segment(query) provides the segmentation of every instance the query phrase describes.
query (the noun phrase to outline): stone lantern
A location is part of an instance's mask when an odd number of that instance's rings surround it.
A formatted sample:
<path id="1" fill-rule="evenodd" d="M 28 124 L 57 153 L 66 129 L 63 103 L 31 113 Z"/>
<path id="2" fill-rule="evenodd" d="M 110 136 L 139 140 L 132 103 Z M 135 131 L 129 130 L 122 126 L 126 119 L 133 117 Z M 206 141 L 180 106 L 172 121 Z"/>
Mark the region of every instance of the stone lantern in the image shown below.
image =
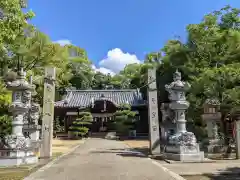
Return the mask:
<path id="1" fill-rule="evenodd" d="M 207 99 L 204 104 L 203 106 L 204 110 L 204 114 L 202 116 L 203 121 L 205 121 L 207 125 L 207 132 L 208 136 L 207 143 L 207 149 L 208 153 L 213 153 L 220 152 L 222 147 L 221 144 L 218 132 L 218 123 L 220 122 L 221 118 L 221 114 L 219 111 L 220 107 L 220 103 L 218 99 L 213 98 L 211 99 Z"/>
<path id="2" fill-rule="evenodd" d="M 38 159 L 34 152 L 35 147 L 32 146 L 30 139 L 25 137 L 23 133 L 24 118 L 30 108 L 29 100 L 31 99 L 31 94 L 28 92 L 33 90 L 33 86 L 27 82 L 25 77 L 26 73 L 22 69 L 18 74 L 18 78 L 13 81 L 6 83 L 8 90 L 12 91 L 12 103 L 9 109 L 13 116 L 12 123 L 12 133 L 3 139 L 4 143 L 3 147 L 0 151 L 0 165 L 5 166 L 11 166 L 25 164 L 30 164 L 37 163 Z"/>
<path id="3" fill-rule="evenodd" d="M 208 137 L 212 139 L 218 138 L 218 129 L 217 122 L 219 122 L 221 118 L 221 114 L 222 113 L 218 112 L 220 108 L 220 102 L 216 99 L 207 99 L 204 104 L 203 106 L 204 110 L 204 114 L 202 115 L 202 119 L 206 122 L 207 126 Z"/>
<path id="4" fill-rule="evenodd" d="M 190 86 L 190 84 L 181 80 L 181 74 L 178 70 L 174 74 L 173 82 L 165 86 L 166 91 L 168 91 L 169 95 L 169 101 L 170 99 L 169 107 L 174 113 L 174 119 L 176 123 L 176 132 L 172 135 L 169 138 L 165 150 L 165 155 L 167 159 L 178 160 L 178 161 L 187 162 L 200 162 L 204 160 L 204 152 L 200 151 L 199 145 L 196 141 L 196 137 L 195 137 L 194 133 L 190 132 L 187 131 L 186 127 L 186 123 L 185 112 L 188 108 L 189 107 L 189 103 L 186 99 L 185 93 L 189 90 Z"/>

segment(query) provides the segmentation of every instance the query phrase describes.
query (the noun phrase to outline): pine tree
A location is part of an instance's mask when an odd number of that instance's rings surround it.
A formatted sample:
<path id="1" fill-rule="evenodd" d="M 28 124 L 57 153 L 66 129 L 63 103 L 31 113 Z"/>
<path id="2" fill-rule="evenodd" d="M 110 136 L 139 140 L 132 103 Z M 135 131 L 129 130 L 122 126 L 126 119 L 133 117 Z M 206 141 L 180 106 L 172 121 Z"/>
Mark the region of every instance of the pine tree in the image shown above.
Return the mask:
<path id="1" fill-rule="evenodd" d="M 135 117 L 136 113 L 132 111 L 131 112 L 131 107 L 128 105 L 124 104 L 120 106 L 120 110 L 118 110 L 115 114 L 115 130 L 116 130 L 118 134 L 124 135 L 128 134 L 129 131 L 134 129 L 135 127 L 136 121 Z"/>
<path id="2" fill-rule="evenodd" d="M 77 119 L 74 121 L 69 129 L 75 136 L 76 137 L 81 137 L 81 138 L 85 136 L 88 133 L 89 129 L 89 125 L 93 124 L 92 123 L 93 118 L 92 117 L 91 113 L 87 112 L 80 112 Z"/>
<path id="3" fill-rule="evenodd" d="M 53 125 L 53 136 L 56 137 L 58 131 L 59 132 L 63 132 L 64 131 L 64 127 L 60 125 L 60 120 L 58 116 L 55 120 L 54 118 Z"/>

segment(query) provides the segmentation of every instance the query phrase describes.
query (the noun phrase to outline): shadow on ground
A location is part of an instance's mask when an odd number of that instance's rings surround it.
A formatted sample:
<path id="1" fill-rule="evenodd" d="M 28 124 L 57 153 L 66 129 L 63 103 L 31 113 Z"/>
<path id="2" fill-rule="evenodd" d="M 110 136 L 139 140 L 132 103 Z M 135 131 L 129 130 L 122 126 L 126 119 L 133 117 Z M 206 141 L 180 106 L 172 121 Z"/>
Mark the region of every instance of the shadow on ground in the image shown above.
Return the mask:
<path id="1" fill-rule="evenodd" d="M 232 168 L 228 168 L 223 170 L 217 174 L 206 174 L 202 175 L 188 176 L 182 176 L 187 180 L 240 180 L 240 169 L 239 167 L 236 167 Z"/>
<path id="2" fill-rule="evenodd" d="M 126 149 L 109 149 L 101 151 L 102 150 L 96 151 L 92 151 L 89 153 L 95 153 L 104 154 L 104 153 L 106 154 L 111 153 L 124 157 L 134 157 L 147 158 L 148 156 L 148 149 L 146 148 L 147 149 L 141 148 L 130 148 Z"/>

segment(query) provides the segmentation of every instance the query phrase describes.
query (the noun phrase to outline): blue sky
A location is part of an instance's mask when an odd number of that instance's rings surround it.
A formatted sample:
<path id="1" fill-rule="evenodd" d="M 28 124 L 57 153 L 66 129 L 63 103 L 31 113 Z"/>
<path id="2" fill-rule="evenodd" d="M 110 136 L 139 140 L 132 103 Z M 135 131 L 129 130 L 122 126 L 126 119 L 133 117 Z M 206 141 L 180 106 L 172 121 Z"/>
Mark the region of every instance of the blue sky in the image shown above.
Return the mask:
<path id="1" fill-rule="evenodd" d="M 122 68 L 126 63 L 133 62 L 137 62 L 143 59 L 146 53 L 159 50 L 164 44 L 169 39 L 179 36 L 183 39 L 186 37 L 185 26 L 191 23 L 196 23 L 200 22 L 204 15 L 213 11 L 219 9 L 228 4 L 239 8 L 240 4 L 240 0 L 149 0 L 70 0 L 66 1 L 62 0 L 29 0 L 29 8 L 35 12 L 36 16 L 32 22 L 35 25 L 42 31 L 50 36 L 53 41 L 65 40 L 64 42 L 68 41 L 86 50 L 90 59 L 94 62 L 97 67 L 110 69 L 116 72 Z"/>

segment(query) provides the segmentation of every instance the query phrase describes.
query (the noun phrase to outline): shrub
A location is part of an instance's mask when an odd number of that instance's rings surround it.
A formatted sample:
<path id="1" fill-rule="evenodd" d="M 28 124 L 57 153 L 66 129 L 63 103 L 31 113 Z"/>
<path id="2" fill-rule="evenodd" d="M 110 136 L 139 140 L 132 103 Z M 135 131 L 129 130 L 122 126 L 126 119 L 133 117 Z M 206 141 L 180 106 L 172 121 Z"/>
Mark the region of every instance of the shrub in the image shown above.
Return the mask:
<path id="1" fill-rule="evenodd" d="M 78 118 L 74 121 L 69 129 L 69 131 L 71 131 L 75 136 L 76 137 L 82 137 L 86 136 L 87 132 L 88 134 L 89 128 L 88 126 L 92 124 L 92 120 L 93 120 L 91 113 L 87 112 L 80 112 Z"/>
<path id="2" fill-rule="evenodd" d="M 118 132 L 116 133 L 124 135 L 126 134 L 130 131 L 128 130 L 133 130 L 135 127 L 135 117 L 136 113 L 132 111 L 131 112 L 130 106 L 126 105 L 121 105 L 119 109 L 121 109 L 114 114 L 115 116 L 114 129 Z"/>

